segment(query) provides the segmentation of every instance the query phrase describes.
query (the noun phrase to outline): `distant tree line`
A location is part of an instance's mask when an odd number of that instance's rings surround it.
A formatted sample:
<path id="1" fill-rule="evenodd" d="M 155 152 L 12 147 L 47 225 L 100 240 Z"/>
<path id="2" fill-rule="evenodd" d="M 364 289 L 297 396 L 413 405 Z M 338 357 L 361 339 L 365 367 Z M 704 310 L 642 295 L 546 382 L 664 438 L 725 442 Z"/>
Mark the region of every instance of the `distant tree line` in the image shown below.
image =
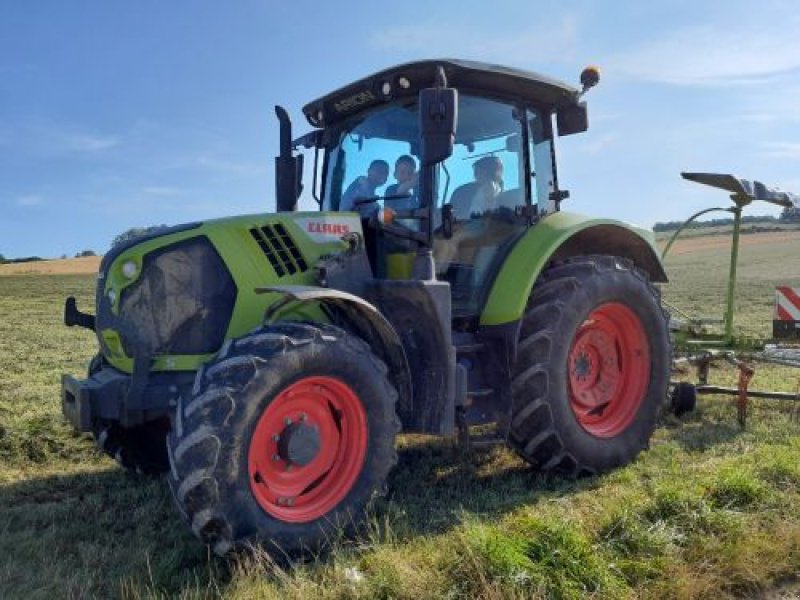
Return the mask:
<path id="1" fill-rule="evenodd" d="M 44 261 L 49 259 L 36 256 L 31 256 L 15 258 L 7 258 L 2 254 L 0 254 L 0 264 L 12 264 L 30 262 Z M 83 257 L 98 256 L 93 250 L 85 250 L 80 252 L 76 253 L 75 258 Z M 61 258 L 66 259 L 68 255 L 62 255 Z"/>
<path id="2" fill-rule="evenodd" d="M 137 227 L 131 228 L 116 236 L 112 241 L 111 246 L 112 248 L 120 244 L 122 244 L 137 238 L 143 237 L 167 228 L 167 226 L 162 224 L 162 225 L 143 227 Z"/>
<path id="3" fill-rule="evenodd" d="M 771 216 L 742 216 L 742 224 L 774 224 L 800 222 L 800 208 L 792 207 L 794 208 L 784 208 L 781 214 L 778 218 Z M 732 218 L 720 218 L 708 220 L 691 222 L 686 229 L 698 229 L 710 227 L 730 226 L 734 224 Z M 667 222 L 657 222 L 652 229 L 657 232 L 664 231 L 673 231 L 682 226 L 685 221 L 671 221 Z"/>
<path id="4" fill-rule="evenodd" d="M 112 248 L 120 244 L 166 229 L 169 226 L 161 224 L 152 226 L 131 228 L 114 237 L 111 244 Z M 41 261 L 47 259 L 36 256 L 9 259 L 0 253 L 0 264 L 9 263 L 15 263 Z M 75 254 L 75 258 L 97 256 L 96 252 L 92 250 L 84 250 Z M 68 258 L 65 254 L 60 258 Z"/>
<path id="5" fill-rule="evenodd" d="M 719 218 L 710 220 L 698 221 L 694 221 L 686 226 L 687 229 L 699 229 L 715 227 L 729 226 L 733 225 L 733 218 Z M 781 220 L 771 216 L 742 216 L 742 224 L 778 224 Z M 657 222 L 653 227 L 654 231 L 659 232 L 676 230 L 684 224 L 684 220 L 679 221 Z"/>
<path id="6" fill-rule="evenodd" d="M 9 259 L 0 254 L 0 264 L 9 264 L 29 262 L 33 262 L 47 260 L 43 258 L 36 256 L 24 257 Z"/>
<path id="7" fill-rule="evenodd" d="M 791 208 L 785 208 L 781 215 L 780 220 L 784 222 L 800 222 L 800 207 L 793 207 Z"/>

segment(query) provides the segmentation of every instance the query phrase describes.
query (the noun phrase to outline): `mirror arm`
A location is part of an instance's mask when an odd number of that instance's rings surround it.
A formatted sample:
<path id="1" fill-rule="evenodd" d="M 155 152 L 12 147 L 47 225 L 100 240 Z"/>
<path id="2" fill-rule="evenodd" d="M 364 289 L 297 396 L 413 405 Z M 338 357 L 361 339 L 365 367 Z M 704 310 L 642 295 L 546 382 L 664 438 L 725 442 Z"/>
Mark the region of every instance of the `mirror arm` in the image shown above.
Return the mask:
<path id="1" fill-rule="evenodd" d="M 314 160 L 312 176 L 312 196 L 317 203 L 320 209 L 322 205 L 322 201 L 319 195 L 317 179 L 318 179 L 319 146 L 315 146 L 314 151 Z"/>

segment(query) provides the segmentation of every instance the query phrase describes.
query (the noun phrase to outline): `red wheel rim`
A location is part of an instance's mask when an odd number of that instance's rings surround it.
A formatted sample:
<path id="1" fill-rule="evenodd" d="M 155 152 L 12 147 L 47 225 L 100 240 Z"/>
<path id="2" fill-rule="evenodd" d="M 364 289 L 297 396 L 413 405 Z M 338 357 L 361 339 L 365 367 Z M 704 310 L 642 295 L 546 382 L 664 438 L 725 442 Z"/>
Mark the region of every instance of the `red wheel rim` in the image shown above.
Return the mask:
<path id="1" fill-rule="evenodd" d="M 251 489 L 259 505 L 269 514 L 285 522 L 304 523 L 320 518 L 335 508 L 352 488 L 364 464 L 368 443 L 368 430 L 366 413 L 357 395 L 349 386 L 334 378 L 316 376 L 304 378 L 288 386 L 268 405 L 257 422 L 248 452 L 248 467 Z"/>
<path id="2" fill-rule="evenodd" d="M 628 306 L 618 303 L 607 303 L 601 305 L 592 312 L 577 331 L 570 350 L 568 360 L 570 404 L 579 424 L 588 432 L 597 437 L 608 438 L 616 436 L 623 432 L 632 422 L 645 395 L 650 377 L 650 357 L 648 341 L 643 325 L 637 315 Z"/>

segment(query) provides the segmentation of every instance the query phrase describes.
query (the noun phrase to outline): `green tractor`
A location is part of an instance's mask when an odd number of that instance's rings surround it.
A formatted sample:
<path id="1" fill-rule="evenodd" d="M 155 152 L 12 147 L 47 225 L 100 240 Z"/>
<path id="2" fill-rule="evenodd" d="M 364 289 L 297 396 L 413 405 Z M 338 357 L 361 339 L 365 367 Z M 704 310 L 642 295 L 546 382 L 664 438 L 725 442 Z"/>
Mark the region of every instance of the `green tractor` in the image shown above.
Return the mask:
<path id="1" fill-rule="evenodd" d="M 113 248 L 102 260 L 96 294 L 96 316 L 79 311 L 73 298 L 66 299 L 65 323 L 95 330 L 100 347 L 85 380 L 63 375 L 62 403 L 65 416 L 78 430 L 93 433 L 99 445 L 127 468 L 167 473 L 176 502 L 197 536 L 221 555 L 242 544 L 260 543 L 288 550 L 318 546 L 339 529 L 357 525 L 368 501 L 383 488 L 396 459 L 395 438 L 401 431 L 456 437 L 466 448 L 480 432 L 508 445 L 539 470 L 571 476 L 598 473 L 629 463 L 646 447 L 668 392 L 671 351 L 666 316 L 653 283 L 667 281 L 651 233 L 617 221 L 559 211 L 568 194 L 557 181 L 554 138 L 586 131 L 588 122 L 583 93 L 600 79 L 595 69 L 584 70 L 581 90 L 531 72 L 459 60 L 427 60 L 397 66 L 352 83 L 303 107 L 312 131 L 293 140 L 288 114 L 279 106 L 280 154 L 276 159 L 277 213 L 233 217 L 172 227 Z M 314 156 L 310 187 L 320 211 L 297 212 L 303 169 L 301 148 Z M 392 166 L 397 183 L 387 181 Z"/>

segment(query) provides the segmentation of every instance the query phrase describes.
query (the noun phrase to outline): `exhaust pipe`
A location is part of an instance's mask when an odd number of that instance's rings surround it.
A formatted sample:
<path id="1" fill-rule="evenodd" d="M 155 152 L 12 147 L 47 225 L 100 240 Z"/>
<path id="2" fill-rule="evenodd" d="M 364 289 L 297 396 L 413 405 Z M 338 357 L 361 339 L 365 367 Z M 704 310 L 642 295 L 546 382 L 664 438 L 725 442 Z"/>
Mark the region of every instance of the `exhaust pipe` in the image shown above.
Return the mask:
<path id="1" fill-rule="evenodd" d="M 278 212 L 289 212 L 297 210 L 297 202 L 302 192 L 302 181 L 303 155 L 294 156 L 292 150 L 292 141 L 291 122 L 287 111 L 282 106 L 275 106 L 275 112 L 280 124 L 280 153 L 275 160 L 276 208 Z"/>

